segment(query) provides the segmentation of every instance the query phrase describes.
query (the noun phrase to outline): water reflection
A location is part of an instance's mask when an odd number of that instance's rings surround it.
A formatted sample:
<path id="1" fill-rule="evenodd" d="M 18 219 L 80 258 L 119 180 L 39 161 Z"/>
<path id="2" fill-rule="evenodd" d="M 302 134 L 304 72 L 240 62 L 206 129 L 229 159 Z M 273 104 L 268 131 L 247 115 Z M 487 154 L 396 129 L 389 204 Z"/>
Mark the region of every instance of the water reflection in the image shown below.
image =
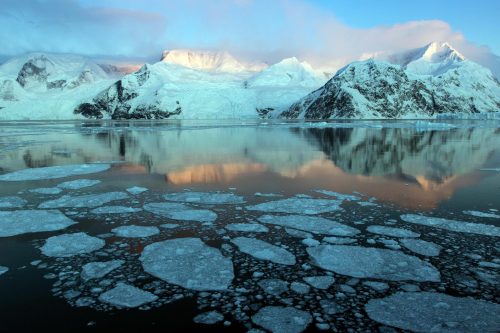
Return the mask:
<path id="1" fill-rule="evenodd" d="M 404 206 L 430 208 L 453 196 L 457 189 L 476 184 L 487 173 L 477 173 L 478 169 L 488 163 L 500 145 L 500 130 L 495 128 L 472 128 L 441 131 L 420 131 L 404 128 L 318 128 L 271 126 L 236 126 L 185 128 L 180 126 L 156 127 L 135 127 L 123 122 L 110 127 L 85 124 L 48 127 L 33 125 L 24 133 L 16 126 L 0 127 L 0 167 L 2 172 L 32 167 L 114 160 L 123 162 L 114 168 L 125 175 L 161 174 L 167 184 L 186 187 L 201 185 L 217 188 L 235 186 L 251 191 L 306 191 L 317 188 L 331 189 L 342 192 L 357 191 Z"/>

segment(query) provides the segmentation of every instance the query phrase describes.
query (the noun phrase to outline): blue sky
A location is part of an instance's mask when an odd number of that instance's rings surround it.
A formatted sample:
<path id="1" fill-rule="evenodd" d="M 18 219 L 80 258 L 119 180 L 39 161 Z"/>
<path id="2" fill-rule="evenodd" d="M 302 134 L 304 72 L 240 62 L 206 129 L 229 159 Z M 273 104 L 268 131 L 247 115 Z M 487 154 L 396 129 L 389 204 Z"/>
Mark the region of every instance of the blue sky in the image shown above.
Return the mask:
<path id="1" fill-rule="evenodd" d="M 126 58 L 140 58 L 150 62 L 158 60 L 163 49 L 181 48 L 202 49 L 225 49 L 239 57 L 272 63 L 286 57 L 295 56 L 316 65 L 338 66 L 377 52 L 390 52 L 423 46 L 432 41 L 448 41 L 468 57 L 484 64 L 500 62 L 493 53 L 500 54 L 500 39 L 497 35 L 497 15 L 500 11 L 500 1 L 480 0 L 473 2 L 442 0 L 397 1 L 393 0 L 376 1 L 360 0 L 345 1 L 329 0 L 1 0 L 0 13 L 0 53 L 11 55 L 33 51 L 44 51 L 77 53 L 92 56 L 106 56 Z"/>

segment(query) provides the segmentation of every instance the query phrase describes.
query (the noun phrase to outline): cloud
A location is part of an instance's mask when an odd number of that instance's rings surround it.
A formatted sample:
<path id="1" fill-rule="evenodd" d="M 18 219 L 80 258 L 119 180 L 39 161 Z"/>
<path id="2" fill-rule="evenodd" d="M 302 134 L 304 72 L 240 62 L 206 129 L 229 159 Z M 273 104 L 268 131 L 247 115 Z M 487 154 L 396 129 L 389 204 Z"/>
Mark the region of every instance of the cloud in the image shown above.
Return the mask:
<path id="1" fill-rule="evenodd" d="M 336 18 L 333 14 L 306 1 L 296 0 L 168 0 L 144 0 L 140 1 L 96 0 L 2 0 L 0 11 L 0 50 L 7 54 L 13 54 L 30 51 L 70 52 L 91 55 L 102 55 L 158 58 L 163 49 L 182 48 L 225 49 L 246 60 L 259 60 L 271 63 L 293 56 L 324 68 L 335 68 L 368 54 L 420 47 L 432 41 L 448 41 L 468 57 L 492 68 L 500 64 L 498 57 L 492 54 L 488 48 L 469 43 L 460 32 L 455 31 L 445 22 L 437 20 L 414 21 L 388 26 L 380 26 L 362 29 L 348 26 Z"/>

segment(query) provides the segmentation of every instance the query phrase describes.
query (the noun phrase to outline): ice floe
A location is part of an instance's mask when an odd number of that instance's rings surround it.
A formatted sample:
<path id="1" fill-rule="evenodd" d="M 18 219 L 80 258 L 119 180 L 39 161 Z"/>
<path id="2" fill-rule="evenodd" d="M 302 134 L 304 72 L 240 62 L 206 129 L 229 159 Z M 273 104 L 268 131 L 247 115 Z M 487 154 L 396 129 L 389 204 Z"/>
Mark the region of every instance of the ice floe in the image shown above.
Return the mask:
<path id="1" fill-rule="evenodd" d="M 380 299 L 372 299 L 365 306 L 365 310 L 371 319 L 383 324 L 407 330 L 419 332 L 500 332 L 500 323 L 499 317 L 500 305 L 486 301 L 462 297 L 456 297 L 440 293 L 428 292 L 399 292 L 390 296 Z"/>
<path id="2" fill-rule="evenodd" d="M 51 208 L 61 208 L 65 207 L 78 208 L 92 208 L 100 206 L 113 201 L 126 199 L 130 197 L 124 192 L 106 192 L 108 193 L 93 194 L 77 196 L 70 196 L 66 195 L 56 199 L 43 202 L 37 207 L 42 209 Z"/>
<path id="3" fill-rule="evenodd" d="M 120 237 L 131 238 L 139 238 L 148 237 L 159 234 L 160 230 L 156 227 L 152 226 L 144 226 L 128 225 L 126 226 L 122 226 L 112 229 L 113 233 Z"/>
<path id="4" fill-rule="evenodd" d="M 204 222 L 209 223 L 214 222 L 217 218 L 217 214 L 212 211 L 204 209 L 194 209 L 187 206 L 183 204 L 177 203 L 148 203 L 143 206 L 144 210 L 148 211 L 154 214 L 166 217 L 173 220 L 190 221 Z"/>
<path id="5" fill-rule="evenodd" d="M 220 322 L 224 320 L 224 316 L 220 313 L 217 311 L 208 311 L 210 312 L 205 312 L 200 314 L 193 318 L 193 321 L 198 324 L 212 325 Z"/>
<path id="6" fill-rule="evenodd" d="M 42 188 L 30 189 L 29 192 L 40 194 L 49 195 L 54 195 L 58 194 L 62 192 L 62 189 L 57 187 L 48 187 L 46 188 Z"/>
<path id="7" fill-rule="evenodd" d="M 238 237 L 231 240 L 231 242 L 237 246 L 240 251 L 250 255 L 258 259 L 270 261 L 278 264 L 289 265 L 294 265 L 296 262 L 295 256 L 288 251 L 280 247 L 271 244 L 264 241 L 252 238 L 242 237 Z"/>
<path id="8" fill-rule="evenodd" d="M 17 211 L 0 211 L 0 237 L 7 237 L 29 233 L 53 231 L 64 229 L 76 223 L 57 210 L 19 210 Z"/>
<path id="9" fill-rule="evenodd" d="M 92 262 L 85 264 L 82 268 L 81 276 L 83 280 L 97 279 L 103 277 L 112 271 L 122 266 L 125 262 L 122 260 L 109 260 L 111 261 L 99 262 Z"/>
<path id="10" fill-rule="evenodd" d="M 390 288 L 388 284 L 384 282 L 372 281 L 363 281 L 362 284 L 371 288 L 376 291 L 381 292 L 385 291 Z"/>
<path id="11" fill-rule="evenodd" d="M 174 229 L 180 226 L 178 225 L 180 224 L 170 223 L 164 223 L 166 224 L 161 224 L 160 227 L 166 229 Z"/>
<path id="12" fill-rule="evenodd" d="M 302 198 L 289 198 L 280 200 L 272 201 L 248 206 L 245 208 L 252 211 L 273 212 L 279 212 L 293 214 L 302 214 L 311 215 L 341 210 L 340 205 L 343 201 L 337 200 Z"/>
<path id="13" fill-rule="evenodd" d="M 96 214 L 126 214 L 135 213 L 143 210 L 140 208 L 135 208 L 127 206 L 105 206 L 103 207 L 99 207 L 92 210 L 91 209 L 91 213 Z"/>
<path id="14" fill-rule="evenodd" d="M 48 238 L 45 243 L 41 248 L 43 254 L 50 257 L 68 257 L 76 255 L 89 253 L 100 249 L 105 246 L 105 241 L 101 239 L 87 235 L 86 233 L 80 232 L 79 233 L 65 234 Z"/>
<path id="15" fill-rule="evenodd" d="M 463 211 L 463 213 L 469 215 L 477 217 L 486 218 L 491 218 L 500 219 L 500 215 L 492 213 L 481 212 L 479 211 L 473 211 L 469 210 L 467 211 Z"/>
<path id="16" fill-rule="evenodd" d="M 313 238 L 313 235 L 310 233 L 304 231 L 291 228 L 285 228 L 285 232 L 291 236 L 296 238 L 300 238 L 304 239 L 309 238 Z"/>
<path id="17" fill-rule="evenodd" d="M 416 257 L 407 255 L 399 251 L 375 248 L 369 248 L 357 246 L 339 245 L 319 245 L 321 246 L 307 248 L 307 251 L 317 265 L 322 268 L 328 270 L 344 275 L 360 278 L 373 278 L 397 281 L 402 280 L 425 281 L 431 281 L 436 282 L 440 281 L 440 273 L 434 266 Z"/>
<path id="18" fill-rule="evenodd" d="M 361 199 L 360 197 L 354 195 L 344 194 L 332 191 L 324 190 L 315 190 L 315 192 L 320 193 L 326 195 L 335 197 L 340 200 L 353 201 L 357 201 Z"/>
<path id="19" fill-rule="evenodd" d="M 218 249 L 209 246 L 204 243 L 198 238 L 178 238 L 151 244 L 145 247 L 140 257 L 143 267 L 146 272 L 167 282 L 181 286 L 185 288 L 202 291 L 205 290 L 226 290 L 232 282 L 234 277 L 233 264 L 229 258 L 224 257 Z"/>
<path id="20" fill-rule="evenodd" d="M 211 204 L 239 204 L 245 202 L 243 198 L 232 193 L 212 192 L 180 192 L 178 193 L 169 193 L 164 195 L 163 198 L 168 201 L 183 202 L 188 203 Z"/>
<path id="21" fill-rule="evenodd" d="M 388 236 L 392 237 L 411 238 L 415 238 L 420 237 L 420 234 L 411 231 L 406 229 L 376 225 L 371 225 L 367 227 L 367 231 L 371 233 Z"/>
<path id="22" fill-rule="evenodd" d="M 3 196 L 5 197 L 0 197 L 0 208 L 20 208 L 26 205 L 27 201 L 17 196 Z"/>
<path id="23" fill-rule="evenodd" d="M 324 242 L 341 245 L 346 244 L 351 244 L 356 242 L 356 240 L 355 238 L 345 237 L 325 237 L 321 240 Z"/>
<path id="24" fill-rule="evenodd" d="M 258 285 L 267 293 L 276 296 L 278 296 L 285 292 L 289 291 L 288 282 L 278 279 L 264 279 L 260 281 L 259 280 Z"/>
<path id="25" fill-rule="evenodd" d="M 148 188 L 136 186 L 128 188 L 127 187 L 126 191 L 133 195 L 137 195 L 142 193 L 148 191 Z"/>
<path id="26" fill-rule="evenodd" d="M 290 286 L 290 289 L 299 294 L 306 294 L 310 292 L 310 286 L 304 283 L 298 282 L 292 282 Z"/>
<path id="27" fill-rule="evenodd" d="M 254 223 L 233 223 L 225 226 L 225 229 L 230 230 L 228 231 L 245 232 L 267 233 L 269 230 L 268 228 L 260 224 Z"/>
<path id="28" fill-rule="evenodd" d="M 335 281 L 334 277 L 328 276 L 311 276 L 309 277 L 305 277 L 304 280 L 306 282 L 316 289 L 328 289 Z"/>
<path id="29" fill-rule="evenodd" d="M 308 312 L 297 309 L 293 307 L 267 306 L 260 309 L 256 314 L 252 316 L 252 321 L 256 324 L 268 330 L 273 333 L 299 333 L 304 331 L 312 321 L 312 317 Z"/>
<path id="30" fill-rule="evenodd" d="M 401 219 L 406 222 L 416 224 L 432 227 L 443 229 L 450 231 L 466 233 L 470 233 L 491 236 L 500 237 L 500 228 L 493 225 L 481 224 L 455 220 L 451 220 L 443 218 L 430 217 L 421 215 L 409 214 L 401 215 Z"/>
<path id="31" fill-rule="evenodd" d="M 134 308 L 155 301 L 159 297 L 151 293 L 130 285 L 123 283 L 117 283 L 115 287 L 111 290 L 107 291 L 99 296 L 99 301 L 120 307 Z"/>
<path id="32" fill-rule="evenodd" d="M 76 190 L 88 187 L 94 186 L 102 182 L 99 180 L 83 179 L 79 179 L 77 180 L 69 181 L 58 184 L 57 187 L 64 189 L 71 190 Z"/>
<path id="33" fill-rule="evenodd" d="M 399 242 L 406 248 L 415 253 L 426 256 L 438 256 L 442 248 L 442 247 L 434 243 L 422 240 L 410 239 L 403 239 Z"/>
<path id="34" fill-rule="evenodd" d="M 54 179 L 67 177 L 71 176 L 95 173 L 101 172 L 109 169 L 112 166 L 109 164 L 83 164 L 79 165 L 67 165 L 25 169 L 1 175 L 0 176 L 0 181 L 28 181 L 35 180 Z"/>
<path id="35" fill-rule="evenodd" d="M 9 270 L 9 268 L 4 266 L 0 266 L 0 275 L 4 274 L 5 273 Z"/>
<path id="36" fill-rule="evenodd" d="M 281 215 L 264 215 L 258 218 L 258 222 L 287 227 L 315 233 L 339 236 L 352 236 L 358 234 L 359 230 L 325 218 L 312 216 L 292 215 L 283 216 Z"/>

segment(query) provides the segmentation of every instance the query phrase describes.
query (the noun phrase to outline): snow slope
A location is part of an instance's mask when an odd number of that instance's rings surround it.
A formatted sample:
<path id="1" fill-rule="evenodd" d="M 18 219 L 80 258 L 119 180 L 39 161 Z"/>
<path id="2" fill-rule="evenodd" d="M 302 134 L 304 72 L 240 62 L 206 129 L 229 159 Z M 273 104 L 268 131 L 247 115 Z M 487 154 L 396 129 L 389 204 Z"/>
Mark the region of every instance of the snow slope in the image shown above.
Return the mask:
<path id="1" fill-rule="evenodd" d="M 371 59 L 364 61 L 351 63 L 337 72 L 335 76 L 322 87 L 292 105 L 289 110 L 282 113 L 280 117 L 291 118 L 327 119 L 332 118 L 431 118 L 444 113 L 456 113 L 467 114 L 483 112 L 496 112 L 500 110 L 500 83 L 489 70 L 463 57 L 447 43 L 431 43 L 425 47 L 389 57 L 394 63 Z"/>

